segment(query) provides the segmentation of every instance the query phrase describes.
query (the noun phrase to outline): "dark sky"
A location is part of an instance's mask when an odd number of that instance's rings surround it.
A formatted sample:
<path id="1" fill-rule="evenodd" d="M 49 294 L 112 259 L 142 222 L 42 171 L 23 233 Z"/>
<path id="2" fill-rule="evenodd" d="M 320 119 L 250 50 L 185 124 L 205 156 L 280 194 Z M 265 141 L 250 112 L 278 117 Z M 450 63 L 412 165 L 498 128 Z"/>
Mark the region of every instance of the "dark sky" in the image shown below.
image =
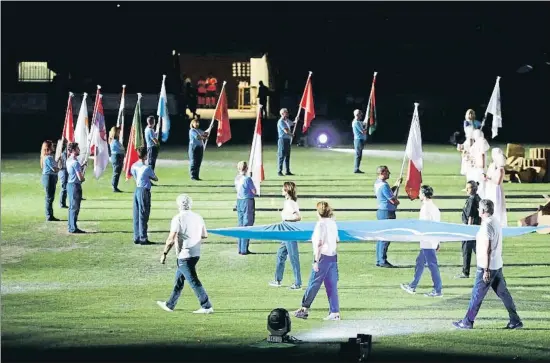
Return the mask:
<path id="1" fill-rule="evenodd" d="M 502 91 L 506 112 L 516 119 L 537 120 L 550 96 L 550 47 L 550 6 L 548 2 L 238 2 L 119 2 L 83 2 L 2 2 L 2 58 L 3 74 L 16 60 L 47 57 L 51 66 L 59 72 L 67 69 L 78 75 L 107 77 L 118 85 L 130 78 L 158 83 L 159 74 L 167 64 L 172 48 L 182 52 L 206 52 L 251 51 L 268 52 L 274 67 L 300 93 L 308 70 L 314 71 L 314 90 L 320 98 L 340 97 L 350 92 L 368 95 L 373 70 L 379 71 L 379 107 L 412 109 L 412 101 L 421 101 L 426 109 L 455 107 L 459 120 L 467 107 L 474 107 L 481 114 L 481 104 L 488 102 L 496 76 L 502 76 Z M 524 75 L 516 74 L 516 69 L 525 64 L 533 64 L 533 71 Z"/>

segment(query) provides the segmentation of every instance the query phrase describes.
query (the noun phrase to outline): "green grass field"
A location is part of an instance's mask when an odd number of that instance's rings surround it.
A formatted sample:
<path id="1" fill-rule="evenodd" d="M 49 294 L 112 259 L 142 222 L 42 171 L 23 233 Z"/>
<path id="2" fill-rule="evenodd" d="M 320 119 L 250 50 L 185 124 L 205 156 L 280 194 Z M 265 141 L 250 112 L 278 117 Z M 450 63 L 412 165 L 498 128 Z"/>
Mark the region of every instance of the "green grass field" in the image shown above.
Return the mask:
<path id="1" fill-rule="evenodd" d="M 274 307 L 283 307 L 290 311 L 299 308 L 303 292 L 269 287 L 267 283 L 273 278 L 278 242 L 251 241 L 251 249 L 257 255 L 241 256 L 237 254 L 235 240 L 212 235 L 203 245 L 198 273 L 214 305 L 215 314 L 203 316 L 191 314 L 199 305 L 189 286 L 185 288 L 175 312 L 168 314 L 157 307 L 155 300 L 165 300 L 171 292 L 175 269 L 175 258 L 172 251 L 166 266 L 158 263 L 172 218 L 177 212 L 174 198 L 183 191 L 194 198 L 194 209 L 204 217 L 208 228 L 235 226 L 236 219 L 233 183 L 236 161 L 248 159 L 248 147 L 212 146 L 207 149 L 201 172 L 201 183 L 189 180 L 186 148 L 161 150 L 157 167 L 160 186 L 153 188 L 149 235 L 155 246 L 134 246 L 132 235 L 132 201 L 134 181 L 121 181 L 122 194 L 112 194 L 110 186 L 111 169 L 99 180 L 92 179 L 91 169 L 83 186 L 84 194 L 78 226 L 91 233 L 73 236 L 67 233 L 67 211 L 59 208 L 57 194 L 53 210 L 61 222 L 45 222 L 38 154 L 4 156 L 2 162 L 2 344 L 5 356 L 15 359 L 45 349 L 56 351 L 94 347 L 107 349 L 114 346 L 140 347 L 157 345 L 166 354 L 174 347 L 183 347 L 203 358 L 229 347 L 235 352 L 267 352 L 256 347 L 267 336 L 266 317 Z M 444 243 L 439 256 L 445 296 L 436 300 L 403 292 L 398 284 L 411 281 L 418 243 L 392 243 L 388 259 L 403 268 L 381 269 L 374 267 L 375 243 L 341 243 L 339 247 L 340 294 L 342 322 L 322 322 L 329 306 L 323 288 L 319 294 L 307 321 L 293 319 L 291 335 L 307 340 L 342 340 L 361 332 L 374 335 L 373 359 L 386 360 L 396 355 L 404 359 L 430 356 L 437 360 L 470 356 L 479 359 L 516 360 L 550 360 L 550 239 L 548 235 L 533 234 L 504 240 L 504 274 L 526 328 L 516 331 L 500 330 L 508 322 L 506 310 L 493 292 L 488 293 L 473 331 L 454 331 L 450 322 L 463 317 L 468 304 L 473 280 L 458 280 L 453 278 L 461 269 L 460 243 Z M 304 209 L 312 209 L 319 198 L 300 198 L 300 195 L 356 195 L 348 199 L 327 198 L 336 210 L 336 220 L 363 220 L 375 218 L 375 212 L 338 211 L 339 208 L 376 208 L 372 196 L 376 165 L 387 164 L 393 172 L 391 183 L 399 175 L 401 157 L 364 156 L 363 164 L 364 175 L 353 175 L 353 155 L 324 149 L 292 148 L 292 178 L 276 176 L 276 149 L 270 146 L 263 149 L 266 177 L 256 208 L 282 208 L 283 199 L 279 196 L 283 180 L 294 180 L 298 187 L 299 205 Z M 459 158 L 452 146 L 425 146 L 424 182 L 435 187 L 435 203 L 441 208 L 462 208 L 465 198 L 437 200 L 439 195 L 463 195 L 464 179 L 459 173 Z M 505 184 L 506 195 L 530 195 L 523 199 L 507 199 L 508 208 L 535 208 L 544 202 L 541 194 L 550 192 L 549 184 Z M 310 242 L 299 245 L 304 285 L 309 275 L 312 252 Z M 256 225 L 275 223 L 281 219 L 278 211 L 256 213 Z M 431 279 L 427 270 L 417 291 L 424 293 L 431 290 Z M 442 213 L 443 221 L 460 223 L 460 212 Z M 404 145 L 375 145 L 368 149 L 403 151 Z M 403 200 L 400 208 L 419 210 L 420 202 Z M 508 212 L 511 225 L 530 212 Z M 288 286 L 293 282 L 291 269 L 288 262 L 283 283 Z M 419 212 L 400 212 L 397 218 L 416 218 Z M 315 212 L 303 212 L 304 221 L 315 221 Z M 326 349 L 317 344 L 309 355 L 321 354 Z"/>

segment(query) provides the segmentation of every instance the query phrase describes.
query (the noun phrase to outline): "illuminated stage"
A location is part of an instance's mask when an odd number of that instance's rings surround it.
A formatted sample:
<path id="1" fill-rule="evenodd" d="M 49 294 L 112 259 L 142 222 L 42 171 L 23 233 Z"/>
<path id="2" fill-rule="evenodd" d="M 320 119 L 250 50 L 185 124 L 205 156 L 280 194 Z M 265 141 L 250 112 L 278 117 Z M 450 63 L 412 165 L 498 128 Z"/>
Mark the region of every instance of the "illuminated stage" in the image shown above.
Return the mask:
<path id="1" fill-rule="evenodd" d="M 228 109 L 229 115 L 229 120 L 248 119 L 256 119 L 256 112 L 255 108 L 253 109 L 240 110 L 236 109 Z M 197 112 L 203 120 L 212 119 L 215 109 L 197 109 Z M 193 115 L 187 109 L 187 114 L 190 118 Z"/>

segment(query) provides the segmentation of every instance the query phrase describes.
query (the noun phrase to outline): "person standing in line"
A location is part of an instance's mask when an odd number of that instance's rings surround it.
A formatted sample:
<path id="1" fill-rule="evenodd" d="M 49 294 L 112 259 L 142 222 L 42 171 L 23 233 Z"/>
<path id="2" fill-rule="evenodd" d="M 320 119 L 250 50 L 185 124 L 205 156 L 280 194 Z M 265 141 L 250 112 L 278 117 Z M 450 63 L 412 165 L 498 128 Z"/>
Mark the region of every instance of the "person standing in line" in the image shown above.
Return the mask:
<path id="1" fill-rule="evenodd" d="M 120 132 L 120 127 L 112 127 L 109 133 L 109 143 L 111 151 L 111 159 L 113 170 L 112 182 L 113 192 L 117 192 L 120 193 L 121 191 L 118 187 L 120 176 L 122 171 L 125 152 L 123 145 L 119 142 Z"/>
<path id="2" fill-rule="evenodd" d="M 42 176 L 41 178 L 42 184 L 45 190 L 45 211 L 46 221 L 59 221 L 59 219 L 54 217 L 53 208 L 53 202 L 54 202 L 59 169 L 56 164 L 54 156 L 55 151 L 51 140 L 47 140 L 43 142 L 41 150 L 40 165 L 42 169 Z"/>
<path id="3" fill-rule="evenodd" d="M 469 108 L 466 112 L 465 117 L 465 121 L 464 119 L 463 125 L 465 133 L 466 133 L 466 129 L 467 127 L 471 127 L 475 130 L 476 129 L 481 129 L 481 127 L 482 123 L 480 121 L 476 120 L 476 115 L 474 110 Z"/>
<path id="4" fill-rule="evenodd" d="M 202 241 L 208 237 L 204 219 L 198 214 L 192 211 L 191 212 L 192 200 L 187 194 L 182 194 L 177 197 L 176 201 L 179 211 L 177 215 L 172 218 L 169 235 L 166 241 L 163 253 L 160 260 L 161 264 L 165 264 L 166 258 L 172 246 L 176 246 L 175 250 L 177 258 L 177 268 L 174 289 L 167 301 L 157 301 L 157 303 L 164 311 L 173 312 L 184 287 L 185 281 L 187 281 L 194 292 L 202 308 L 192 312 L 196 314 L 210 314 L 214 312 L 209 298 L 197 274 L 196 267 L 200 258 L 200 249 Z"/>
<path id="5" fill-rule="evenodd" d="M 136 183 L 136 189 L 134 193 L 133 210 L 133 221 L 134 243 L 144 245 L 150 244 L 148 237 L 148 223 L 151 207 L 151 180 L 158 181 L 158 179 L 150 165 L 146 165 L 148 150 L 144 147 L 140 147 L 138 150 L 138 154 L 140 161 L 135 162 L 131 167 L 131 173 Z"/>
<path id="6" fill-rule="evenodd" d="M 293 121 L 289 119 L 289 114 L 287 108 L 282 108 L 280 111 L 281 118 L 279 120 L 277 124 L 278 132 L 278 175 L 283 176 L 282 169 L 283 171 L 283 163 L 285 164 L 286 170 L 286 175 L 293 175 L 290 170 L 290 165 L 291 143 L 293 136 L 292 129 L 294 125 Z"/>
<path id="7" fill-rule="evenodd" d="M 60 197 L 59 195 L 60 208 L 67 209 L 68 207 L 66 203 L 67 201 L 67 187 L 68 175 L 66 163 L 67 163 L 67 140 L 63 138 L 62 144 L 63 142 L 62 151 L 58 161 L 58 179 L 60 183 Z"/>
<path id="8" fill-rule="evenodd" d="M 482 199 L 479 204 L 479 215 L 482 220 L 480 228 L 476 236 L 476 253 L 478 257 L 477 264 L 476 276 L 468 309 L 464 318 L 452 324 L 459 329 L 473 329 L 475 319 L 479 311 L 481 305 L 489 289 L 492 288 L 498 297 L 500 298 L 508 312 L 510 320 L 504 329 L 514 329 L 523 328 L 523 323 L 517 312 L 513 299 L 509 291 L 502 271 L 503 265 L 502 250 L 503 252 L 502 228 L 499 221 L 493 217 L 494 210 L 494 206 L 493 202 L 487 199 Z"/>
<path id="9" fill-rule="evenodd" d="M 277 259 L 275 275 L 275 280 L 269 283 L 270 286 L 276 287 L 280 287 L 283 278 L 286 260 L 288 255 L 293 270 L 295 281 L 289 288 L 292 290 L 301 290 L 302 283 L 301 276 L 298 243 L 297 241 L 283 241 L 280 246 L 277 253 Z M 284 206 L 281 215 L 283 222 L 297 222 L 301 220 L 301 217 L 297 200 L 296 186 L 294 182 L 285 182 L 283 186 L 282 193 L 283 197 L 285 197 Z"/>
<path id="10" fill-rule="evenodd" d="M 485 177 L 484 179 L 486 164 L 486 154 L 490 147 L 481 130 L 477 129 L 473 131 L 474 143 L 470 149 L 469 155 L 472 161 L 472 165 L 469 170 L 470 174 L 471 175 L 467 175 L 468 180 L 473 180 L 478 183 L 478 187 L 477 192 L 481 198 L 485 198 Z"/>
<path id="11" fill-rule="evenodd" d="M 253 226 L 255 219 L 255 204 L 256 188 L 251 177 L 247 175 L 248 167 L 247 162 L 243 161 L 240 161 L 237 166 L 238 174 L 234 181 L 237 194 L 237 201 L 236 206 L 238 218 L 238 226 Z M 238 239 L 238 253 L 241 255 L 245 255 L 252 254 L 249 249 L 249 245 L 250 239 Z"/>
<path id="12" fill-rule="evenodd" d="M 426 293 L 425 296 L 432 297 L 442 297 L 442 283 L 436 253 L 439 249 L 439 241 L 427 240 L 422 240 L 420 243 L 420 251 L 416 260 L 416 266 L 413 281 L 409 284 L 401 284 L 402 289 L 411 294 L 415 294 L 426 264 L 430 271 L 433 284 L 433 289 L 430 293 Z M 419 219 L 424 220 L 440 222 L 441 218 L 441 214 L 439 208 L 433 203 L 433 188 L 427 185 L 422 185 L 420 192 L 420 199 L 422 203 Z"/>
<path id="13" fill-rule="evenodd" d="M 78 156 L 80 155 L 80 151 L 78 143 L 73 142 L 68 144 L 67 149 L 68 156 L 67 161 L 68 180 L 67 187 L 69 201 L 68 220 L 68 229 L 69 233 L 78 234 L 86 233 L 77 227 L 78 216 L 80 211 L 80 206 L 82 198 L 82 183 L 86 180 L 82 171 L 82 167 L 86 165 L 86 163 L 82 166 L 78 160 Z"/>
<path id="14" fill-rule="evenodd" d="M 400 202 L 394 194 L 387 181 L 391 174 L 388 167 L 384 165 L 377 167 L 377 178 L 374 184 L 374 190 L 378 205 L 377 210 L 377 220 L 396 219 L 396 209 Z M 387 252 L 389 248 L 390 242 L 386 241 L 378 241 L 376 247 L 376 267 L 389 268 L 395 267 L 387 261 Z M 402 181 L 401 177 L 397 181 L 396 185 L 400 185 Z"/>
<path id="15" fill-rule="evenodd" d="M 504 167 L 506 163 L 506 158 L 500 148 L 492 148 L 492 157 L 493 161 L 489 166 L 485 176 L 486 186 L 486 199 L 493 201 L 495 208 L 495 212 L 494 216 L 500 221 L 502 228 L 507 227 L 508 223 L 507 216 L 506 204 L 503 185 L 503 181 L 505 173 Z"/>
<path id="16" fill-rule="evenodd" d="M 318 221 L 315 227 L 312 237 L 314 260 L 308 286 L 304 294 L 302 301 L 302 307 L 293 313 L 296 318 L 307 319 L 309 315 L 309 310 L 322 284 L 324 283 L 329 303 L 329 315 L 323 320 L 341 320 L 340 314 L 338 290 L 338 281 L 337 244 L 339 242 L 338 229 L 333 217 L 332 209 L 327 202 L 320 202 L 316 205 L 318 217 Z"/>
<path id="17" fill-rule="evenodd" d="M 354 136 L 355 161 L 354 168 L 354 173 L 359 174 L 363 174 L 364 172 L 360 170 L 360 165 L 362 160 L 362 156 L 364 147 L 367 140 L 367 129 L 364 124 L 362 110 L 356 109 L 353 114 L 354 114 L 354 119 L 352 122 L 352 128 Z"/>
<path id="18" fill-rule="evenodd" d="M 466 192 L 468 196 L 462 211 L 462 223 L 469 225 L 481 225 L 481 219 L 479 215 L 479 204 L 481 199 L 477 193 L 478 183 L 472 180 L 466 184 Z M 470 240 L 468 241 L 462 241 L 462 255 L 463 265 L 461 274 L 457 275 L 456 278 L 469 278 L 472 252 L 475 252 L 476 248 L 476 240 Z"/>
<path id="19" fill-rule="evenodd" d="M 204 150 L 204 141 L 208 139 L 209 133 L 203 131 L 199 128 L 200 124 L 198 119 L 193 119 L 190 124 L 189 137 L 189 146 L 188 150 L 189 160 L 189 168 L 190 172 L 191 180 L 195 180 L 199 181 L 201 180 L 199 176 L 200 172 L 200 168 L 202 163 Z"/>
<path id="20" fill-rule="evenodd" d="M 156 121 L 154 116 L 149 116 L 147 119 L 147 126 L 144 133 L 147 149 L 147 157 L 148 163 L 153 171 L 155 170 L 156 162 L 158 156 L 159 150 L 159 146 L 158 135 L 156 131 L 155 132 L 155 127 Z"/>

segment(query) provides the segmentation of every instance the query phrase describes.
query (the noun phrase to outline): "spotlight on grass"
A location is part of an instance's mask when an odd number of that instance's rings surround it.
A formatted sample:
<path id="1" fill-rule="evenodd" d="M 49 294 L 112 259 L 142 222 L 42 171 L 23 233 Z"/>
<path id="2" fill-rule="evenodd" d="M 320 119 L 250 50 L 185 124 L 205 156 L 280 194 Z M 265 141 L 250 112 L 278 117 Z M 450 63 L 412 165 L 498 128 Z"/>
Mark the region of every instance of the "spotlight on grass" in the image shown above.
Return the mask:
<path id="1" fill-rule="evenodd" d="M 271 311 L 267 319 L 267 329 L 270 334 L 267 339 L 268 342 L 277 343 L 282 343 L 288 341 L 288 334 L 291 330 L 291 322 L 289 314 L 287 310 L 282 308 L 278 308 Z"/>

